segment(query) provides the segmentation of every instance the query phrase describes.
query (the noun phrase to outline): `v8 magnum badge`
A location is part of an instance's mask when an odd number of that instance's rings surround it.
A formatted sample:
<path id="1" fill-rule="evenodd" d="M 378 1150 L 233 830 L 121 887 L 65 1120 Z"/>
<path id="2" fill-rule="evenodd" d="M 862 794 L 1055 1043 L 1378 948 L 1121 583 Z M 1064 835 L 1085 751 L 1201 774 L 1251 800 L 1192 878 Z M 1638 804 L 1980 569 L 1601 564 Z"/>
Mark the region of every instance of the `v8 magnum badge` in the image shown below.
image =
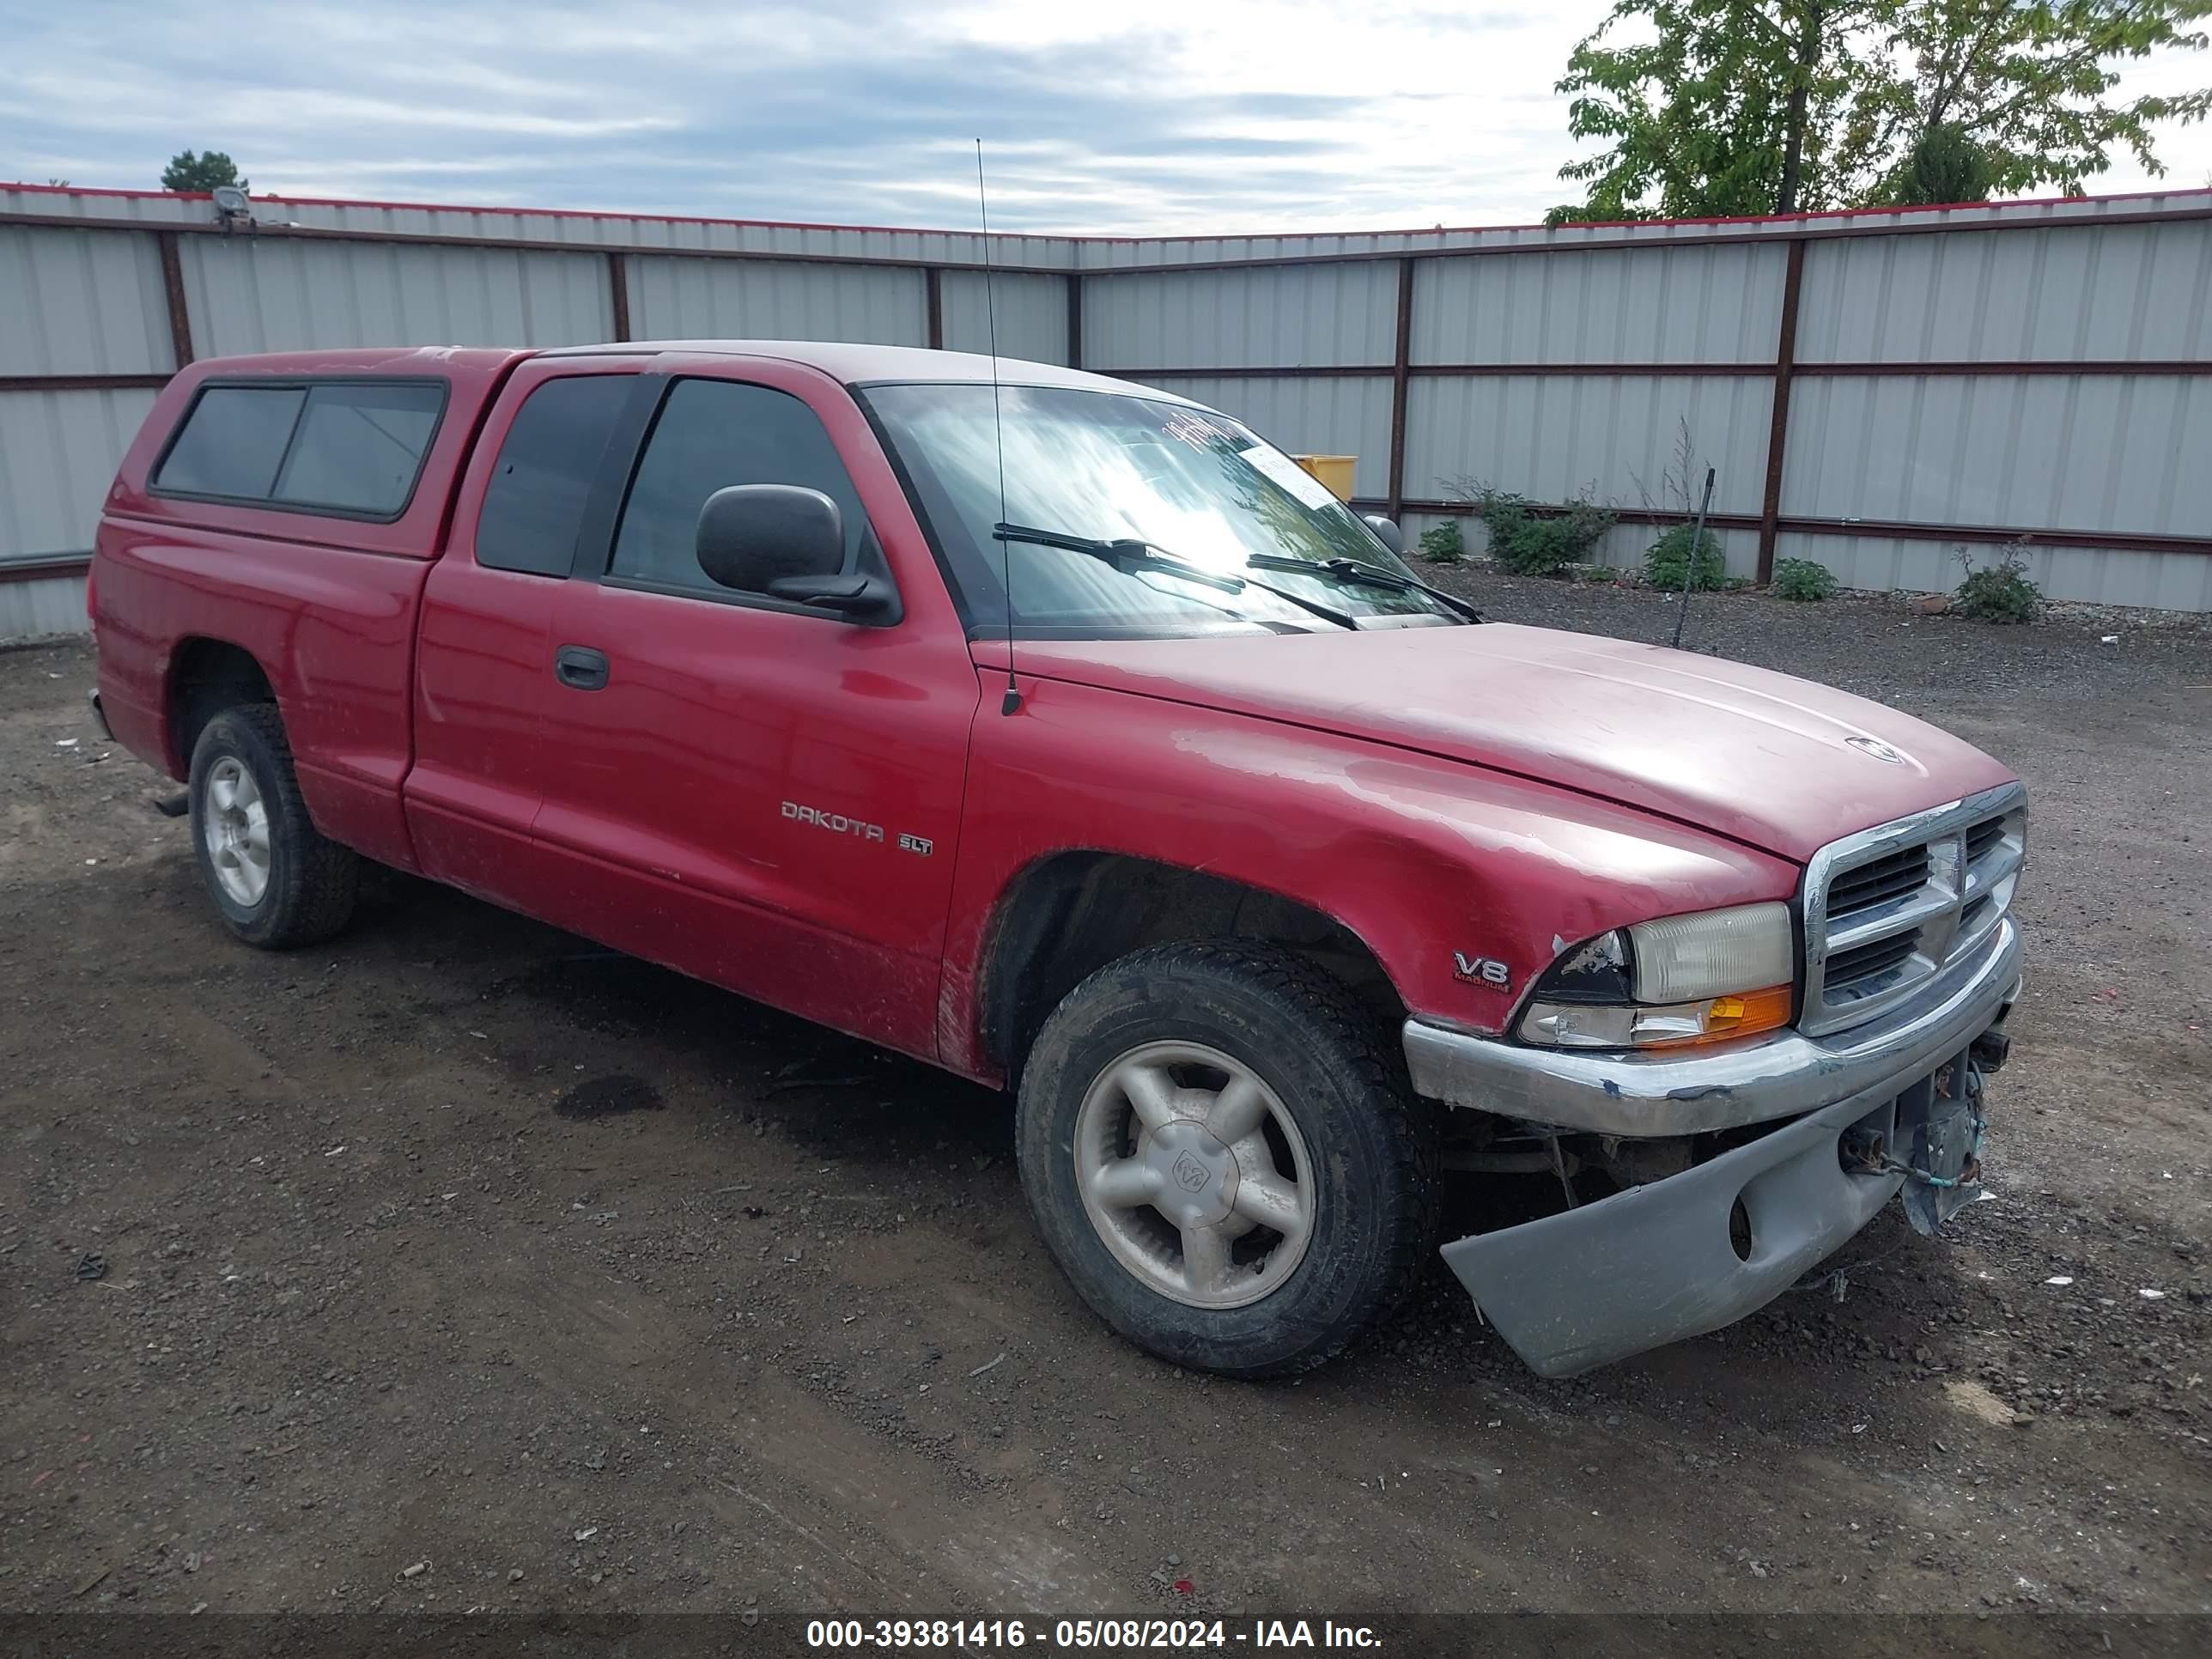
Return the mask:
<path id="1" fill-rule="evenodd" d="M 1496 959 L 1454 952 L 1455 976 L 1461 980 L 1497 989 L 1509 988 L 1510 982 L 1510 972 L 1506 963 Z"/>

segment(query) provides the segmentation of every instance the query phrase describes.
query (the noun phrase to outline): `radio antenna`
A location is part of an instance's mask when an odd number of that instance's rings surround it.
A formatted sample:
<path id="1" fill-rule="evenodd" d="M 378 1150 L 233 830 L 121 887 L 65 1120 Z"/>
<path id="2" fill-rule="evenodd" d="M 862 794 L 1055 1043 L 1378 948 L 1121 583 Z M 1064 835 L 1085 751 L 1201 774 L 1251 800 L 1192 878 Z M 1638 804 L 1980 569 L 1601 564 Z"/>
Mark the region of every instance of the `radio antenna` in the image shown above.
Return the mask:
<path id="1" fill-rule="evenodd" d="M 999 530 L 1003 531 L 1007 515 L 1000 383 L 995 333 L 995 300 L 988 224 L 982 141 L 975 140 L 980 217 L 982 229 L 982 257 L 985 281 L 1000 497 Z M 1014 674 L 1014 606 L 1011 579 L 1011 543 L 1003 534 L 1000 535 L 1007 638 L 1006 682 L 1001 702 L 1001 716 L 1011 716 L 1020 709 L 1023 700 Z"/>

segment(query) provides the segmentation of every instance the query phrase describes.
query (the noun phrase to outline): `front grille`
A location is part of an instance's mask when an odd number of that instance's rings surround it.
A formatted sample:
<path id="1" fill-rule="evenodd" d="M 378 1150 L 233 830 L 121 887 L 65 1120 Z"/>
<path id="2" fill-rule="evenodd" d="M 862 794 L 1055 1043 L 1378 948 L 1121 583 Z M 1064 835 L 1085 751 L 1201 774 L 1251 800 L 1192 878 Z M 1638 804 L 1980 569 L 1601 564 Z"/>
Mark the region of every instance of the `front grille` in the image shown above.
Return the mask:
<path id="1" fill-rule="evenodd" d="M 1911 847 L 1838 874 L 1830 886 L 1828 914 L 1832 924 L 1920 890 L 1928 878 L 1929 853 L 1926 846 Z"/>
<path id="2" fill-rule="evenodd" d="M 2015 784 L 1845 838 L 1816 853 L 1807 872 L 1804 896 L 1806 988 L 1800 1027 L 1817 1036 L 1873 1019 L 1910 1001 L 1950 963 L 1981 948 L 2009 905 L 2024 854 L 2025 793 Z"/>
<path id="3" fill-rule="evenodd" d="M 1832 994 L 1873 979 L 1909 960 L 1920 943 L 1920 931 L 1916 928 L 1904 933 L 1889 936 L 1838 953 L 1828 958 L 1826 983 Z"/>

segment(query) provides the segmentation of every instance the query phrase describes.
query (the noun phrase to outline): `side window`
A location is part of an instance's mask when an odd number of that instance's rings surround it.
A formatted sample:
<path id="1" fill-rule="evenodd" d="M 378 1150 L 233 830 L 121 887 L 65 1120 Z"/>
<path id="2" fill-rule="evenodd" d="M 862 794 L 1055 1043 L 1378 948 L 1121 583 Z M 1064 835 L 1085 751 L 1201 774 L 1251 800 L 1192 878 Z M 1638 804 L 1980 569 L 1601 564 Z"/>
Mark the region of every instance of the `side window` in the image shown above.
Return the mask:
<path id="1" fill-rule="evenodd" d="M 379 516 L 396 515 L 405 508 L 442 411 L 445 390 L 438 386 L 400 383 L 386 386 L 362 384 L 317 386 L 310 390 L 274 490 L 275 498 L 288 503 Z"/>
<path id="2" fill-rule="evenodd" d="M 799 398 L 769 388 L 732 381 L 692 380 L 678 382 L 665 402 L 639 464 L 617 535 L 610 574 L 726 599 L 729 592 L 713 583 L 696 562 L 696 537 L 700 513 L 708 497 L 724 487 L 750 483 L 792 483 L 821 490 L 838 504 L 842 516 L 848 568 L 852 568 L 867 526 L 858 495 L 818 417 Z"/>
<path id="3" fill-rule="evenodd" d="M 570 376 L 547 380 L 529 394 L 508 429 L 495 465 L 477 525 L 475 551 L 479 565 L 560 578 L 570 574 L 580 517 L 614 424 L 635 382 L 629 374 Z"/>
<path id="4" fill-rule="evenodd" d="M 216 386 L 201 391 L 153 480 L 155 489 L 183 494 L 265 500 L 271 492 L 306 394 L 300 386 L 247 387 Z"/>
<path id="5" fill-rule="evenodd" d="M 355 516 L 392 519 L 405 509 L 442 411 L 447 391 L 442 383 L 367 381 L 252 386 L 217 385 L 205 387 L 195 400 L 152 482 L 155 492 L 207 496 Z"/>

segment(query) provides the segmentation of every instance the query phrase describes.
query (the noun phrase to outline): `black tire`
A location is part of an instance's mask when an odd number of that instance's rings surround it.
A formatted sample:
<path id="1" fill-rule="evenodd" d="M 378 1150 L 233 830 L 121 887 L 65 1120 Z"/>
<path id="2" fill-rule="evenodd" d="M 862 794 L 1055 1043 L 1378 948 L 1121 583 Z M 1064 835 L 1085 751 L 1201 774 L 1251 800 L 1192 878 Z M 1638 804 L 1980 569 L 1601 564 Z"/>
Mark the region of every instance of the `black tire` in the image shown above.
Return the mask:
<path id="1" fill-rule="evenodd" d="M 194 852 L 205 886 L 225 927 L 238 939 L 263 949 L 282 950 L 318 943 L 341 931 L 354 913 L 362 861 L 355 852 L 327 839 L 314 828 L 302 799 L 279 712 L 271 703 L 251 703 L 229 707 L 210 720 L 195 744 L 190 770 L 189 799 Z M 268 866 L 265 887 L 250 905 L 228 890 L 217 871 L 210 845 L 210 818 L 216 812 L 209 798 L 210 776 L 225 760 L 234 760 L 250 774 L 267 817 Z"/>
<path id="2" fill-rule="evenodd" d="M 1395 1045 L 1339 982 L 1304 959 L 1273 946 L 1240 942 L 1186 942 L 1146 948 L 1098 970 L 1070 993 L 1043 1025 L 1019 1080 L 1017 1152 L 1025 1193 L 1047 1245 L 1084 1300 L 1115 1330 L 1142 1349 L 1182 1366 L 1252 1379 L 1302 1372 L 1335 1357 L 1412 1287 L 1436 1239 L 1437 1139 L 1431 1109 L 1413 1098 Z M 1316 1194 L 1307 1247 L 1287 1279 L 1259 1300 L 1235 1308 L 1194 1307 L 1157 1289 L 1121 1262 L 1085 1211 L 1074 1144 L 1084 1098 L 1107 1068 L 1145 1043 L 1197 1042 L 1243 1063 L 1275 1094 L 1306 1144 Z"/>

